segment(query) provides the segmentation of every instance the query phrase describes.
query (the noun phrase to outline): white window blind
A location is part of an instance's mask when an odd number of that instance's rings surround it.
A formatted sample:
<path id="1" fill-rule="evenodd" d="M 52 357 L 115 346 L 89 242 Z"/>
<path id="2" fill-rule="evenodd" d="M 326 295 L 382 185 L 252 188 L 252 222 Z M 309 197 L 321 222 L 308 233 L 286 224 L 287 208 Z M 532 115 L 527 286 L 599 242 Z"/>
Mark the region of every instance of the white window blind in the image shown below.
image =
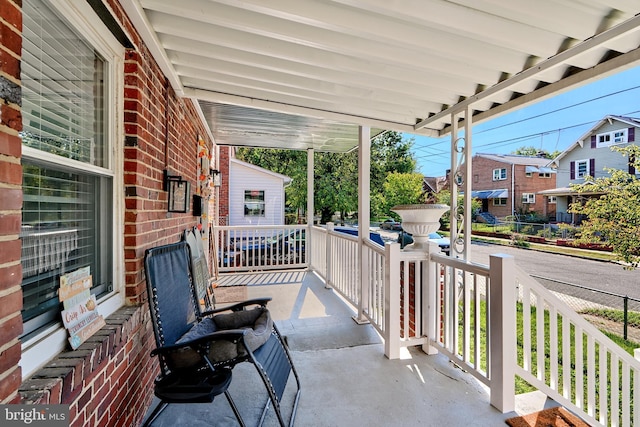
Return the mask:
<path id="1" fill-rule="evenodd" d="M 60 308 L 57 292 L 61 275 L 89 265 L 93 280 L 92 293 L 99 295 L 112 289 L 112 223 L 113 175 L 109 169 L 105 133 L 105 78 L 107 62 L 43 0 L 30 0 L 23 5 L 22 109 L 23 129 L 21 133 L 23 145 L 31 149 L 23 159 L 23 206 L 21 231 L 23 279 L 22 283 L 24 334 L 28 335 L 46 324 L 59 320 Z"/>
<path id="2" fill-rule="evenodd" d="M 24 4 L 23 53 L 21 75 L 22 85 L 23 143 L 30 147 L 97 166 L 105 166 L 105 150 L 103 138 L 103 100 L 104 60 L 45 4 L 39 1 L 29 1 Z"/>

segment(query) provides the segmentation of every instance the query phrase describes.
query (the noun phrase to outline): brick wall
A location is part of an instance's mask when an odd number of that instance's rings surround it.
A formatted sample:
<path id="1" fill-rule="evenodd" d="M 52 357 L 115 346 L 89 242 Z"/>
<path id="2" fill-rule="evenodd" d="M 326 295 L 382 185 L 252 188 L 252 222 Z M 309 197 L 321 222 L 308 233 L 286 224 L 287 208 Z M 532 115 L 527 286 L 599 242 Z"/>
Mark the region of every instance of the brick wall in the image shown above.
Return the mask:
<path id="1" fill-rule="evenodd" d="M 178 98 L 129 21 L 117 0 L 109 0 L 105 2 L 134 45 L 125 55 L 124 98 L 124 203 L 125 207 L 124 234 L 125 282 L 127 305 L 105 319 L 108 324 L 75 351 L 64 351 L 22 383 L 19 363 L 21 347 L 18 338 L 22 331 L 21 309 L 22 305 L 19 231 L 21 220 L 22 195 L 21 142 L 18 133 L 21 127 L 20 104 L 21 0 L 0 0 L 2 4 L 0 26 L 0 95 L 3 101 L 0 107 L 0 257 L 0 403 L 62 403 L 70 405 L 71 426 L 138 426 L 151 402 L 153 380 L 158 371 L 157 360 L 150 358 L 149 353 L 155 345 L 148 311 L 143 263 L 144 252 L 147 248 L 179 240 L 184 229 L 197 225 L 193 213 L 167 213 L 167 194 L 163 189 L 163 173 L 165 169 L 190 181 L 192 195 L 196 184 L 198 135 L 212 145 L 191 101 Z"/>
<path id="2" fill-rule="evenodd" d="M 0 211 L 0 403 L 15 403 L 20 399 L 17 392 L 21 379 L 21 370 L 18 364 L 22 348 L 18 339 L 23 327 L 20 312 L 22 308 L 22 294 L 21 287 L 22 269 L 20 264 L 21 248 L 19 234 L 21 221 L 22 193 L 21 141 L 18 134 L 22 126 L 20 112 L 20 58 L 22 46 L 22 18 L 20 1 L 2 0 L 2 19 L 0 23 Z"/>
<path id="3" fill-rule="evenodd" d="M 230 169 L 231 147 L 220 147 L 219 150 L 220 164 L 220 170 L 223 178 L 221 187 L 219 189 L 219 225 L 228 225 L 229 213 L 229 173 Z"/>
<path id="4" fill-rule="evenodd" d="M 537 194 L 533 204 L 522 204 L 522 193 L 536 193 L 540 191 L 556 187 L 556 175 L 552 174 L 550 178 L 540 178 L 536 172 L 530 177 L 526 177 L 526 166 L 517 164 L 513 168 L 512 174 L 512 164 L 474 155 L 472 167 L 472 190 L 508 189 L 509 195 L 506 206 L 494 206 L 492 200 L 488 200 L 488 211 L 494 215 L 500 217 L 511 215 L 513 197 L 513 206 L 516 211 L 525 210 L 534 211 L 542 215 L 547 215 L 555 212 L 553 205 L 547 206 L 547 199 Z M 493 181 L 493 169 L 507 168 L 507 180 Z"/>

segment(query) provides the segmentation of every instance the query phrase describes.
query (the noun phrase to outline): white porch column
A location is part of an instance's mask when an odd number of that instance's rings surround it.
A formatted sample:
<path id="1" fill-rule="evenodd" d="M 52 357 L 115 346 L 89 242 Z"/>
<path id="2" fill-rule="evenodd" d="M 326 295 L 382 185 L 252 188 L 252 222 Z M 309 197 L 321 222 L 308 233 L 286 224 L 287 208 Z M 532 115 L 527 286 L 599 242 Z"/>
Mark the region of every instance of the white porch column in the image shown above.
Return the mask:
<path id="1" fill-rule="evenodd" d="M 370 216 L 370 127 L 360 126 L 359 131 L 358 160 L 358 254 L 360 265 L 358 281 L 360 285 L 359 288 L 358 311 L 356 320 L 359 324 L 368 322 L 364 316 L 364 312 L 368 299 L 368 276 L 367 272 L 368 266 L 366 254 L 363 242 L 363 238 L 369 238 Z"/>
<path id="2" fill-rule="evenodd" d="M 306 259 L 309 266 L 311 265 L 312 255 L 312 234 L 311 230 L 314 225 L 314 153 L 314 149 L 312 148 L 307 150 L 307 225 L 305 249 L 306 253 Z"/>
<path id="3" fill-rule="evenodd" d="M 400 245 L 397 243 L 391 243 L 387 242 L 385 245 L 385 277 L 384 282 L 385 286 L 384 291 L 385 298 L 384 303 L 384 348 L 385 356 L 390 359 L 396 359 L 400 358 L 400 264 Z"/>
<path id="4" fill-rule="evenodd" d="M 503 413 L 515 410 L 515 377 L 516 355 L 514 351 L 516 347 L 516 308 L 515 303 L 516 299 L 514 279 L 515 275 L 515 262 L 513 256 L 501 254 L 490 255 L 490 281 L 489 300 L 490 312 L 488 329 L 492 335 L 488 336 L 490 357 L 489 371 L 490 385 L 490 404 Z"/>

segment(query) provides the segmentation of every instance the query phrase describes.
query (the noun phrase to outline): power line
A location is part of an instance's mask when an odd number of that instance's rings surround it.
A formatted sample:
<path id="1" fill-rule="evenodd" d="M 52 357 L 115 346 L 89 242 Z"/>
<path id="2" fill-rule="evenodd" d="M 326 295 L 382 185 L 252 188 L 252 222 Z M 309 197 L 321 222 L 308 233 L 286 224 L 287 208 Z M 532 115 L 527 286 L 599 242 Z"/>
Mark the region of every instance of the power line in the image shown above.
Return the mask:
<path id="1" fill-rule="evenodd" d="M 552 114 L 592 102 L 634 90 L 640 89 L 640 85 L 621 90 L 597 97 L 563 107 L 540 114 L 500 125 L 495 127 L 476 132 L 473 134 L 475 135 L 498 129 L 531 120 Z M 545 131 L 523 137 L 517 137 L 513 138 L 514 142 L 520 139 L 526 139 L 534 135 L 541 136 L 555 132 L 559 132 L 573 128 L 597 122 L 597 120 L 592 121 L 581 124 L 569 126 L 549 131 Z M 435 142 L 420 148 L 427 148 L 437 146 L 449 141 L 448 139 Z M 637 113 L 638 111 L 628 112 L 622 115 L 627 115 Z M 495 143 L 498 144 L 509 141 L 509 140 L 500 141 Z M 486 144 L 486 146 L 491 144 Z"/>

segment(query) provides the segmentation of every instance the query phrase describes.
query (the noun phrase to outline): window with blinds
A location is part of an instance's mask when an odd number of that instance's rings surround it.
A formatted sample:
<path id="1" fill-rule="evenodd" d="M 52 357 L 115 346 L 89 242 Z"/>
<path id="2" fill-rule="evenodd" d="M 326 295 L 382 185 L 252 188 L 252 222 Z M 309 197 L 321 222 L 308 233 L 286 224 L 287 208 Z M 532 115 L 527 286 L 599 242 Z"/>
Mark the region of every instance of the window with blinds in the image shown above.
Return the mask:
<path id="1" fill-rule="evenodd" d="M 23 3 L 23 50 L 21 74 L 22 92 L 23 145 L 30 148 L 23 158 L 23 206 L 21 234 L 22 246 L 24 335 L 28 334 L 45 325 L 59 320 L 61 307 L 57 295 L 60 276 L 89 265 L 93 279 L 92 293 L 99 295 L 110 290 L 112 286 L 111 255 L 113 251 L 111 233 L 113 179 L 109 163 L 105 116 L 106 84 L 105 78 L 107 62 L 43 0 L 31 0 Z"/>

